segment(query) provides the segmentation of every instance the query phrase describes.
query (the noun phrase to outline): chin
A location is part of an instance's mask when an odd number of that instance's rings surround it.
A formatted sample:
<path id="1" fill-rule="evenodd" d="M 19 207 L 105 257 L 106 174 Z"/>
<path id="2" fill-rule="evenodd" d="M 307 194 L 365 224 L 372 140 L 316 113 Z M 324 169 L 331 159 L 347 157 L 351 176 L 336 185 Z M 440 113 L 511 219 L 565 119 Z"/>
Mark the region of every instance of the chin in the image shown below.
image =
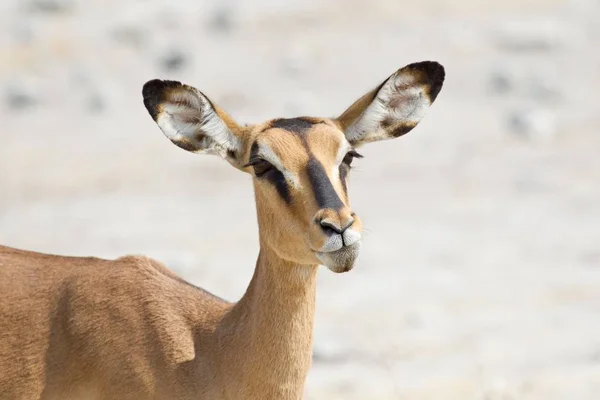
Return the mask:
<path id="1" fill-rule="evenodd" d="M 338 273 L 342 273 L 350 271 L 353 267 L 358 256 L 361 245 L 361 242 L 357 242 L 350 246 L 344 247 L 338 250 L 330 252 L 317 252 L 316 255 L 323 265 L 333 272 Z"/>

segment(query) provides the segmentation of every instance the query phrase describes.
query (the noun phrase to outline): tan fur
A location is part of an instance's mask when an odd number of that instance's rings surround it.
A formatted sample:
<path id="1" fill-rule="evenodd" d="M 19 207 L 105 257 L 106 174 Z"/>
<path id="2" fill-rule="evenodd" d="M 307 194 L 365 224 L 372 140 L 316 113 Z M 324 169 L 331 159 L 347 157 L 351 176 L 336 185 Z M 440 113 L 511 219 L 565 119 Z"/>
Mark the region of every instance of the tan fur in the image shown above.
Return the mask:
<path id="1" fill-rule="evenodd" d="M 439 75 L 439 64 L 422 62 L 400 70 L 410 86 L 386 93 L 384 108 L 373 114 L 370 106 L 381 99 L 377 89 L 354 104 L 338 120 L 310 118 L 271 121 L 244 128 L 194 88 L 175 82 L 152 81 L 144 86 L 144 101 L 149 112 L 170 140 L 187 151 L 219 154 L 237 168 L 253 175 L 260 239 L 260 250 L 254 275 L 244 296 L 236 303 L 228 303 L 186 282 L 160 263 L 142 256 L 129 256 L 113 260 L 47 255 L 0 246 L 0 399 L 93 399 L 300 399 L 311 361 L 317 266 L 322 263 L 335 272 L 347 272 L 354 265 L 360 246 L 361 219 L 352 212 L 341 174 L 341 159 L 354 145 L 393 135 L 386 129 L 416 123 L 399 119 L 405 106 L 412 107 L 419 96 L 404 100 L 421 89 L 430 104 L 441 86 L 441 79 L 427 75 L 432 71 Z M 262 160 L 277 166 L 285 180 L 285 197 L 272 179 L 257 177 L 251 157 L 253 149 Z M 323 188 L 328 188 L 327 196 L 339 199 L 330 206 L 323 206 Z M 358 128 L 375 125 L 380 132 L 375 136 Z M 353 127 L 353 142 L 343 129 Z M 325 249 L 337 244 L 333 251 Z"/>
<path id="2" fill-rule="evenodd" d="M 145 257 L 129 256 L 112 261 L 92 258 L 76 258 L 47 255 L 0 247 L 0 291 L 3 295 L 0 316 L 0 397 L 10 399 L 218 399 L 300 398 L 302 385 L 287 382 L 303 381 L 310 364 L 316 267 L 272 265 L 268 252 L 261 252 L 254 277 L 245 296 L 235 305 L 223 301 L 185 282 L 161 264 Z"/>

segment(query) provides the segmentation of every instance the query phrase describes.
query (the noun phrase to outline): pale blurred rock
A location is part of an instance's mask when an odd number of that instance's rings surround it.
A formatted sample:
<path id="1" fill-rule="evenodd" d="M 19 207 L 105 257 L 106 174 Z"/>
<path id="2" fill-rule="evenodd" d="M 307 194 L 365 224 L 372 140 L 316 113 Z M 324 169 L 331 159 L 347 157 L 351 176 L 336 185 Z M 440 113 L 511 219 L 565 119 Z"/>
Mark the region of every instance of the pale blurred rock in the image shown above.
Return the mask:
<path id="1" fill-rule="evenodd" d="M 222 33 L 228 33 L 235 29 L 236 24 L 234 12 L 234 9 L 231 5 L 224 1 L 224 2 L 219 4 L 215 9 L 209 20 L 209 27 L 212 31 Z"/>
<path id="2" fill-rule="evenodd" d="M 489 82 L 490 89 L 494 94 L 503 95 L 508 93 L 513 89 L 514 81 L 514 77 L 505 69 L 493 71 L 490 75 Z"/>
<path id="3" fill-rule="evenodd" d="M 538 71 L 532 73 L 528 80 L 529 85 L 528 90 L 530 96 L 538 101 L 544 103 L 560 101 L 564 96 L 562 95 L 563 91 L 560 84 L 564 84 L 564 80 L 561 80 L 559 74 L 553 73 L 546 71 Z"/>
<path id="4" fill-rule="evenodd" d="M 35 12 L 50 13 L 59 13 L 69 11 L 73 9 L 75 4 L 75 0 L 27 0 L 25 4 L 27 9 Z"/>
<path id="5" fill-rule="evenodd" d="M 161 67 L 164 71 L 171 72 L 180 70 L 185 67 L 188 61 L 187 55 L 183 51 L 176 49 L 169 49 L 161 56 L 159 61 Z"/>
<path id="6" fill-rule="evenodd" d="M 574 43 L 581 39 L 578 31 L 564 22 L 557 20 L 541 20 L 537 21 L 533 20 L 515 20 L 502 23 L 493 33 L 493 40 L 500 49 L 513 52 L 546 52 L 568 47 Z"/>
<path id="7" fill-rule="evenodd" d="M 92 112 L 97 113 L 104 111 L 106 107 L 106 102 L 102 95 L 101 94 L 96 92 L 97 93 L 93 93 L 88 96 L 87 105 L 88 109 Z"/>
<path id="8" fill-rule="evenodd" d="M 141 48 L 145 45 L 147 32 L 142 27 L 130 24 L 126 24 L 115 27 L 112 31 L 111 34 L 112 37 L 118 44 L 128 46 L 134 48 Z"/>
<path id="9" fill-rule="evenodd" d="M 297 76 L 307 73 L 315 64 L 315 56 L 310 47 L 303 44 L 297 44 L 292 46 L 291 45 L 287 52 L 283 54 L 281 65 L 283 71 L 286 75 Z"/>
<path id="10" fill-rule="evenodd" d="M 16 110 L 20 110 L 32 107 L 40 102 L 39 95 L 32 84 L 23 80 L 14 80 L 5 85 L 4 96 L 6 104 L 10 109 Z"/>
<path id="11" fill-rule="evenodd" d="M 549 110 L 541 109 L 534 109 L 530 110 L 521 110 L 513 111 L 508 118 L 508 122 L 511 132 L 523 139 L 539 142 L 545 142 L 550 141 L 556 136 L 557 130 L 557 123 L 555 114 Z"/>

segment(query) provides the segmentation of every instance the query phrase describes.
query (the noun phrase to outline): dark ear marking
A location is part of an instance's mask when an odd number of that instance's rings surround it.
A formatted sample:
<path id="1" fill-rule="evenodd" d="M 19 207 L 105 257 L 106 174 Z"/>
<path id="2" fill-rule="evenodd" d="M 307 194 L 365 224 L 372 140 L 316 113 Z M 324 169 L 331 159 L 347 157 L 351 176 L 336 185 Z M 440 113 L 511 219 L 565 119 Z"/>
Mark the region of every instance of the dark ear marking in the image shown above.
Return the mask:
<path id="1" fill-rule="evenodd" d="M 437 62 L 429 61 L 424 61 L 407 65 L 388 77 L 379 87 L 363 96 L 341 115 L 338 120 L 349 142 L 356 146 L 366 143 L 399 137 L 411 131 L 425 115 L 427 110 L 437 97 L 442 87 L 445 77 L 444 67 Z"/>
<path id="2" fill-rule="evenodd" d="M 409 132 L 414 128 L 416 127 L 417 123 L 411 122 L 403 122 L 405 123 L 400 123 L 395 126 L 390 128 L 389 130 L 389 134 L 394 138 L 400 137 L 401 136 Z"/>
<path id="3" fill-rule="evenodd" d="M 420 72 L 420 83 L 426 86 L 426 91 L 430 101 L 432 104 L 434 102 L 442 88 L 445 78 L 445 70 L 443 66 L 436 62 L 430 61 L 426 61 L 422 62 L 414 63 L 405 67 L 406 69 L 418 71 Z"/>
<path id="4" fill-rule="evenodd" d="M 191 151 L 192 152 L 197 150 L 197 145 L 192 142 L 188 139 L 184 137 L 180 137 L 182 138 L 174 139 L 170 139 L 172 143 L 181 148 L 187 151 Z"/>
<path id="5" fill-rule="evenodd" d="M 145 106 L 152 118 L 156 121 L 160 112 L 160 104 L 165 100 L 164 96 L 166 89 L 183 87 L 184 86 L 181 82 L 165 80 L 154 79 L 145 83 L 142 89 L 142 93 Z"/>
<path id="6" fill-rule="evenodd" d="M 222 110 L 216 106 L 200 91 L 190 86 L 174 81 L 154 79 L 145 83 L 142 89 L 144 105 L 153 119 L 168 139 L 182 149 L 199 154 L 213 154 L 218 155 L 226 159 L 237 168 L 239 168 L 239 161 L 235 156 L 239 154 L 242 149 L 242 138 L 245 132 Z"/>

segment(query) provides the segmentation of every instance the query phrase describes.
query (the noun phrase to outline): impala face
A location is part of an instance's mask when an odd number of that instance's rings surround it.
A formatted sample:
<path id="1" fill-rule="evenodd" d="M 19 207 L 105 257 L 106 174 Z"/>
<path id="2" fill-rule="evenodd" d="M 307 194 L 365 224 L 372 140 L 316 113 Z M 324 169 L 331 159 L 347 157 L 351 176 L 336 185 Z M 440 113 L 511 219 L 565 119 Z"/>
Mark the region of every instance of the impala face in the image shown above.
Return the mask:
<path id="1" fill-rule="evenodd" d="M 338 126 L 332 120 L 302 117 L 298 118 L 273 120 L 256 128 L 252 138 L 245 166 L 253 175 L 261 235 L 266 244 L 275 249 L 281 257 L 307 264 L 324 264 L 334 271 L 343 272 L 351 268 L 357 256 L 360 245 L 362 225 L 358 216 L 353 213 L 349 204 L 347 190 L 347 178 L 354 158 L 360 157 Z"/>
<path id="2" fill-rule="evenodd" d="M 322 264 L 335 272 L 345 272 L 352 268 L 358 255 L 361 243 L 362 222 L 351 209 L 348 196 L 348 177 L 354 160 L 361 157 L 356 148 L 365 143 L 402 136 L 416 126 L 441 89 L 444 79 L 444 69 L 440 64 L 433 62 L 422 62 L 409 65 L 399 70 L 372 91 L 362 97 L 336 119 L 305 117 L 272 120 L 252 126 L 241 126 L 197 89 L 177 82 L 155 80 L 147 82 L 143 89 L 144 102 L 150 114 L 167 137 L 176 145 L 190 152 L 216 154 L 222 157 L 235 167 L 253 175 L 261 244 L 274 250 L 280 257 L 301 264 Z"/>

